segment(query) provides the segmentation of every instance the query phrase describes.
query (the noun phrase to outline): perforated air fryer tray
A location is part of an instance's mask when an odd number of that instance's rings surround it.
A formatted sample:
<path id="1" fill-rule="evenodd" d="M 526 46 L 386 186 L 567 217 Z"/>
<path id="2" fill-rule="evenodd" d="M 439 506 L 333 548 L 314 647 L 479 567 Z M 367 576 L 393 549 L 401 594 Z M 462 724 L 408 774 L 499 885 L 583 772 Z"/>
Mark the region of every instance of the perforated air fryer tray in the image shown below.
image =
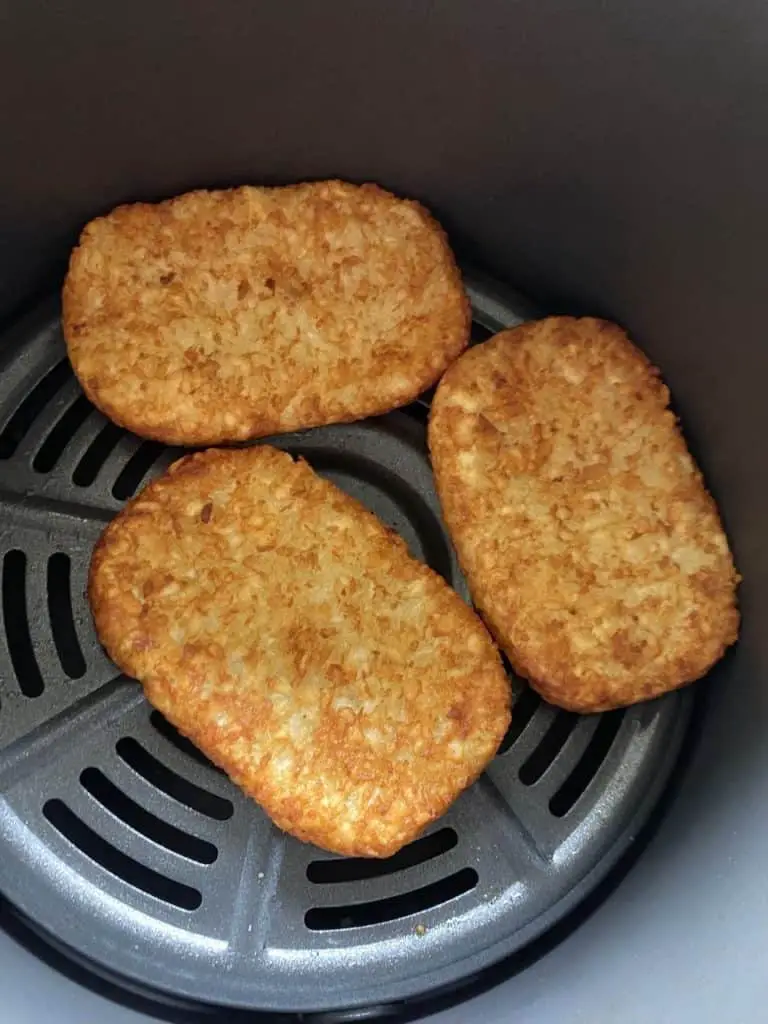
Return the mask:
<path id="1" fill-rule="evenodd" d="M 182 999 L 275 1011 L 336 1009 L 405 999 L 460 980 L 528 943 L 557 921 L 605 875 L 651 812 L 676 761 L 691 709 L 690 689 L 623 712 L 581 717 L 548 707 L 520 683 L 510 732 L 490 769 L 426 835 L 386 862 L 339 859 L 287 837 L 144 702 L 139 685 L 119 675 L 96 641 L 84 593 L 90 553 L 101 530 L 129 496 L 179 454 L 115 428 L 90 406 L 68 370 L 55 302 L 22 323 L 0 344 L 0 556 L 2 560 L 2 628 L 0 632 L 0 889 L 34 924 L 98 967 Z M 358 497 L 405 537 L 412 550 L 468 596 L 440 517 L 425 449 L 426 401 L 379 419 L 283 437 L 273 443 L 306 457 L 318 470 Z M 529 308 L 484 282 L 470 282 L 477 337 L 519 322 Z"/>

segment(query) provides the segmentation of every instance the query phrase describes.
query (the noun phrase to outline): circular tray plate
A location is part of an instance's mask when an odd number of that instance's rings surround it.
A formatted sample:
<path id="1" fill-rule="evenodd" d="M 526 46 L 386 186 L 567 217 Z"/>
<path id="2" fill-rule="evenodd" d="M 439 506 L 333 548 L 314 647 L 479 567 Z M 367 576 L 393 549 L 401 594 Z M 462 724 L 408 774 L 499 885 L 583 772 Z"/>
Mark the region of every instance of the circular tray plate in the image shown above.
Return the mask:
<path id="1" fill-rule="evenodd" d="M 175 997 L 209 1004 L 277 1011 L 317 1011 L 404 1000 L 459 981 L 527 944 L 558 920 L 604 877 L 654 808 L 679 754 L 692 705 L 690 689 L 623 711 L 583 717 L 552 708 L 513 678 L 517 699 L 510 731 L 489 770 L 426 834 L 387 862 L 337 858 L 287 837 L 145 702 L 138 684 L 120 675 L 97 643 L 84 594 L 91 550 L 103 527 L 133 493 L 180 454 L 128 434 L 105 420 L 84 398 L 68 368 L 55 302 L 14 328 L 0 346 L 0 556 L 2 563 L 2 624 L 0 639 L 0 890 L 32 923 L 99 968 Z M 436 500 L 425 442 L 427 396 L 411 407 L 376 419 L 272 439 L 364 502 L 403 536 L 412 550 L 468 597 Z M 469 279 L 477 340 L 532 314 L 526 303 L 478 280 Z"/>

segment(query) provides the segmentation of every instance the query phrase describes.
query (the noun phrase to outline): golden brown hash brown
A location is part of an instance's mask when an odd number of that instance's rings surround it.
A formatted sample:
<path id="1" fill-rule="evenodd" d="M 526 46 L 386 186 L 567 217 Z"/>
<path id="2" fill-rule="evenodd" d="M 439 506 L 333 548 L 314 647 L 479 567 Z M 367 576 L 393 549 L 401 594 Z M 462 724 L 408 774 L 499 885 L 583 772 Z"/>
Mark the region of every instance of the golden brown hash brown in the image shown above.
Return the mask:
<path id="1" fill-rule="evenodd" d="M 239 450 L 212 450 L 182 458 L 127 506 L 106 529 L 92 559 L 88 592 L 99 637 L 119 668 L 142 681 L 149 701 L 259 803 L 282 829 L 334 852 L 351 855 L 388 856 L 412 839 L 478 776 L 495 753 L 509 723 L 510 688 L 497 651 L 481 621 L 439 576 L 410 556 L 404 543 L 362 506 L 300 462 L 266 445 Z"/>
<path id="2" fill-rule="evenodd" d="M 429 426 L 429 444 L 442 508 L 477 607 L 515 668 L 550 702 L 577 711 L 599 711 L 651 698 L 701 677 L 737 638 L 736 573 L 714 501 L 708 493 L 668 407 L 669 395 L 657 372 L 617 325 L 590 318 L 554 317 L 502 332 L 464 355 L 447 372 L 437 390 Z"/>
<path id="3" fill-rule="evenodd" d="M 358 186 L 332 181 L 277 188 L 244 187 L 231 190 L 193 192 L 162 203 L 125 205 L 87 225 L 72 256 L 63 292 L 63 325 L 70 359 L 86 395 L 111 420 L 143 436 L 174 444 L 204 445 L 246 439 L 379 414 L 409 402 L 435 381 L 468 343 L 470 313 L 460 276 L 442 229 L 418 203 L 399 199 L 375 185 Z"/>

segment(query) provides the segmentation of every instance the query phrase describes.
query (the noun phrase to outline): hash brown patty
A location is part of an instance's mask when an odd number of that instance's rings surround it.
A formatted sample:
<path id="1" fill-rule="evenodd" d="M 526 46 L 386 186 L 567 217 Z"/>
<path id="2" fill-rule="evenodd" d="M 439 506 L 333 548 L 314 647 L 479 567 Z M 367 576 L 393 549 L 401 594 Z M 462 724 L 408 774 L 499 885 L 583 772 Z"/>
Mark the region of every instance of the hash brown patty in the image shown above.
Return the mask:
<path id="1" fill-rule="evenodd" d="M 142 681 L 149 701 L 259 803 L 281 828 L 337 854 L 390 856 L 446 810 L 492 759 L 510 721 L 510 687 L 496 648 L 479 618 L 437 574 L 410 556 L 403 542 L 353 499 L 286 454 L 266 445 L 237 450 L 212 450 L 184 457 L 128 504 L 105 530 L 90 563 L 89 597 L 99 638 L 120 669 Z"/>
<path id="2" fill-rule="evenodd" d="M 380 414 L 407 403 L 436 381 L 469 342 L 470 312 L 459 273 L 442 229 L 417 202 L 402 200 L 376 186 L 330 181 L 275 188 L 244 187 L 221 191 L 197 191 L 157 204 L 138 203 L 121 207 L 87 224 L 73 253 L 63 291 L 63 329 L 72 366 L 87 396 L 108 418 L 142 436 L 173 444 L 205 445 L 242 440 Z"/>
<path id="3" fill-rule="evenodd" d="M 516 670 L 548 701 L 576 712 L 599 711 L 651 698 L 701 677 L 737 638 L 736 573 L 718 512 L 669 409 L 669 393 L 654 368 L 617 325 L 590 318 L 553 317 L 504 331 L 463 355 L 443 377 L 432 406 L 428 440 L 442 508 L 476 605 Z"/>

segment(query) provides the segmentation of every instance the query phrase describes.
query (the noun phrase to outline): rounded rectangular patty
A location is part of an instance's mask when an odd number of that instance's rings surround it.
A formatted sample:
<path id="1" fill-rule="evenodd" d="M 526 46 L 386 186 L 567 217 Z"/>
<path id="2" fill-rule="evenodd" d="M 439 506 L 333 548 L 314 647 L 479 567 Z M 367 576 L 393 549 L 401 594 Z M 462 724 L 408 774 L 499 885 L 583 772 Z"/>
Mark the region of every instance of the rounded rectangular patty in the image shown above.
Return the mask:
<path id="1" fill-rule="evenodd" d="M 73 253 L 63 291 L 63 329 L 72 366 L 87 396 L 108 418 L 140 435 L 173 444 L 204 445 L 247 439 L 380 414 L 411 401 L 434 382 L 469 342 L 470 311 L 459 273 L 442 229 L 419 203 L 397 198 L 377 186 L 330 181 L 275 188 L 242 187 L 233 190 L 192 192 L 158 204 L 138 203 L 121 207 L 87 225 Z"/>
<path id="2" fill-rule="evenodd" d="M 718 513 L 668 407 L 669 395 L 657 372 L 617 325 L 590 318 L 553 317 L 505 331 L 461 356 L 442 378 L 430 413 L 429 444 L 441 504 L 475 603 L 513 665 L 549 702 L 578 711 L 598 711 L 650 698 L 701 677 L 736 639 L 739 621 L 735 595 L 738 579 Z"/>
<path id="3" fill-rule="evenodd" d="M 265 445 L 239 450 L 211 450 L 181 459 L 130 503 L 105 530 L 92 559 L 89 594 L 98 636 L 119 668 L 141 681 L 151 702 L 267 811 L 280 828 L 329 850 L 348 855 L 390 856 L 442 813 L 493 757 L 509 724 L 510 688 L 499 654 L 481 621 L 440 576 L 410 556 L 403 542 L 358 503 L 292 457 Z"/>

